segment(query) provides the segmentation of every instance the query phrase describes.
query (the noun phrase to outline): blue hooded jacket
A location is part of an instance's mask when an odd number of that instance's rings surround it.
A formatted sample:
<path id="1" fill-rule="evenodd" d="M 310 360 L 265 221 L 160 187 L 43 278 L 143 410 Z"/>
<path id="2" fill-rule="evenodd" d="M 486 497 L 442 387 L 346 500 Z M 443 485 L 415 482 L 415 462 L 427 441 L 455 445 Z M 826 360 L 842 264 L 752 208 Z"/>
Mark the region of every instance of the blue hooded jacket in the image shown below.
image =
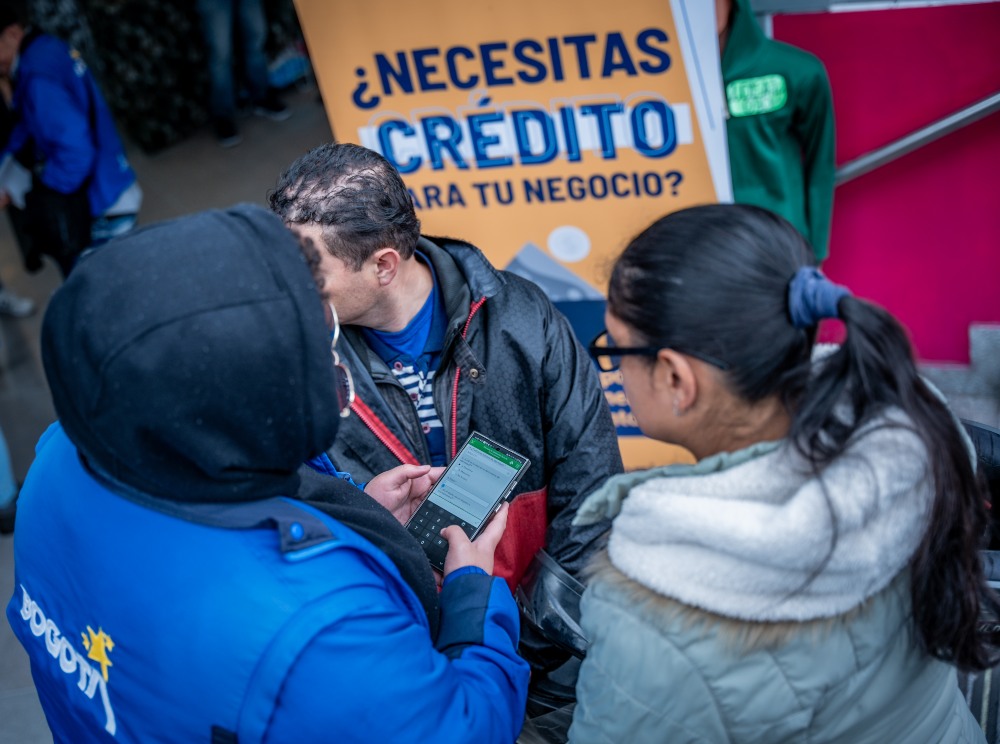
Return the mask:
<path id="1" fill-rule="evenodd" d="M 127 160 L 111 114 L 91 74 L 80 55 L 52 36 L 29 34 L 22 45 L 15 72 L 13 107 L 20 119 L 11 134 L 6 151 L 17 155 L 28 142 L 34 141 L 36 158 L 45 162 L 41 177 L 43 183 L 58 192 L 68 194 L 78 189 L 89 176 L 88 194 L 92 216 L 98 217 L 104 214 L 137 179 Z"/>
<path id="2" fill-rule="evenodd" d="M 433 641 L 427 611 L 395 563 L 367 539 L 312 501 L 303 501 L 299 464 L 329 446 L 338 426 L 334 379 L 322 304 L 296 242 L 272 214 L 250 206 L 196 215 L 138 230 L 83 258 L 51 302 L 43 327 L 43 357 L 59 420 L 43 435 L 19 500 L 15 547 L 15 589 L 7 610 L 8 621 L 30 657 L 33 677 L 55 742 L 164 741 L 512 742 L 521 728 L 528 680 L 528 666 L 517 656 L 518 612 L 505 583 L 471 567 L 450 573 L 440 596 L 440 628 Z M 313 474 L 328 481 L 331 500 L 364 496 L 340 478 Z"/>

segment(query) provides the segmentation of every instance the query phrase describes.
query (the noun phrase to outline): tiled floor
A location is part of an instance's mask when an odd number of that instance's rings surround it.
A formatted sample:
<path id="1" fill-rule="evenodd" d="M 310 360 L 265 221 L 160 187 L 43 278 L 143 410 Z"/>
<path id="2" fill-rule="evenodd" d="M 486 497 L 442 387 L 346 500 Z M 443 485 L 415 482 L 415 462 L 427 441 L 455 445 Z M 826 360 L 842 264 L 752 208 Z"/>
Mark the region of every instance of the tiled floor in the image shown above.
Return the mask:
<path id="1" fill-rule="evenodd" d="M 149 223 L 203 209 L 241 202 L 263 203 L 279 172 L 305 151 L 331 139 L 331 132 L 315 88 L 298 90 L 287 100 L 294 115 L 282 124 L 259 119 L 241 120 L 242 144 L 232 149 L 221 149 L 207 130 L 159 154 L 147 155 L 133 148 L 129 154 L 145 194 L 140 223 Z M 9 445 L 16 477 L 22 480 L 32 460 L 34 444 L 54 416 L 41 364 L 38 340 L 45 303 L 60 282 L 58 271 L 50 263 L 37 275 L 25 275 L 6 216 L 0 218 L 0 276 L 8 287 L 35 300 L 40 308 L 33 317 L 22 320 L 0 318 L 0 425 Z M 27 658 L 3 617 L 0 621 L 0 744 L 29 744 L 52 742 L 32 684 Z M 13 538 L 0 536 L 0 607 L 4 607 L 13 590 Z"/>

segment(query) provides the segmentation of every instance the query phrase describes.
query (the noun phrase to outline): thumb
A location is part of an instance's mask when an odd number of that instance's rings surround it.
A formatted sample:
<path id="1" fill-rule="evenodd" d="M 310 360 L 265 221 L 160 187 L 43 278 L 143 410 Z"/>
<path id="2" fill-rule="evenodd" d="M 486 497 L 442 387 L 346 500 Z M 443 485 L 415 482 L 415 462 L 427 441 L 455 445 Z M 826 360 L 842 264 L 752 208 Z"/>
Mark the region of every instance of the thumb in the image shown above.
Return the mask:
<path id="1" fill-rule="evenodd" d="M 456 542 L 460 543 L 464 541 L 466 543 L 470 542 L 465 532 L 457 525 L 450 525 L 441 530 L 440 534 L 449 544 L 449 546 Z"/>
<path id="2" fill-rule="evenodd" d="M 495 550 L 496 547 L 503 535 L 507 524 L 509 509 L 509 503 L 504 502 L 499 511 L 495 514 L 490 522 L 480 535 L 476 538 L 476 542 L 491 551 Z"/>

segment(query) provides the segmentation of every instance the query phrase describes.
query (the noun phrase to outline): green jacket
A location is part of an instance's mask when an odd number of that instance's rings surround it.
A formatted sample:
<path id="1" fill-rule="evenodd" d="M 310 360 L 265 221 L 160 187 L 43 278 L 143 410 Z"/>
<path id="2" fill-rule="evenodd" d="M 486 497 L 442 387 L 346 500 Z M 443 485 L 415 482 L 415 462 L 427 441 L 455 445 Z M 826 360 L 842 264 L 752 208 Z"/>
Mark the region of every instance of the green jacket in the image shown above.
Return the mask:
<path id="1" fill-rule="evenodd" d="M 728 37 L 722 57 L 722 69 L 728 109 L 728 142 L 735 201 L 765 207 L 783 216 L 802 232 L 812 246 L 818 262 L 827 257 L 834 186 L 835 157 L 833 108 L 829 82 L 823 64 L 811 53 L 765 37 L 749 9 L 749 0 L 735 0 Z"/>

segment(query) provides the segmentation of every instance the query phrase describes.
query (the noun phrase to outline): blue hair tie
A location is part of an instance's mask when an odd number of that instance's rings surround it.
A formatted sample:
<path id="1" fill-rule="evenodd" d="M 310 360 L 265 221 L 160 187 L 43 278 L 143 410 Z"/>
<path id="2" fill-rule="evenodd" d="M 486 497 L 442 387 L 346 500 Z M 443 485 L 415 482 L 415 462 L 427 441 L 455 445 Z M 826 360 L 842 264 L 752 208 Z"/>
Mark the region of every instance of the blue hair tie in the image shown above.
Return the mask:
<path id="1" fill-rule="evenodd" d="M 816 326 L 822 318 L 839 318 L 838 303 L 844 297 L 850 295 L 850 291 L 845 287 L 832 283 L 815 267 L 806 266 L 799 269 L 790 281 L 788 291 L 788 305 L 790 318 L 794 327 L 804 329 Z"/>

